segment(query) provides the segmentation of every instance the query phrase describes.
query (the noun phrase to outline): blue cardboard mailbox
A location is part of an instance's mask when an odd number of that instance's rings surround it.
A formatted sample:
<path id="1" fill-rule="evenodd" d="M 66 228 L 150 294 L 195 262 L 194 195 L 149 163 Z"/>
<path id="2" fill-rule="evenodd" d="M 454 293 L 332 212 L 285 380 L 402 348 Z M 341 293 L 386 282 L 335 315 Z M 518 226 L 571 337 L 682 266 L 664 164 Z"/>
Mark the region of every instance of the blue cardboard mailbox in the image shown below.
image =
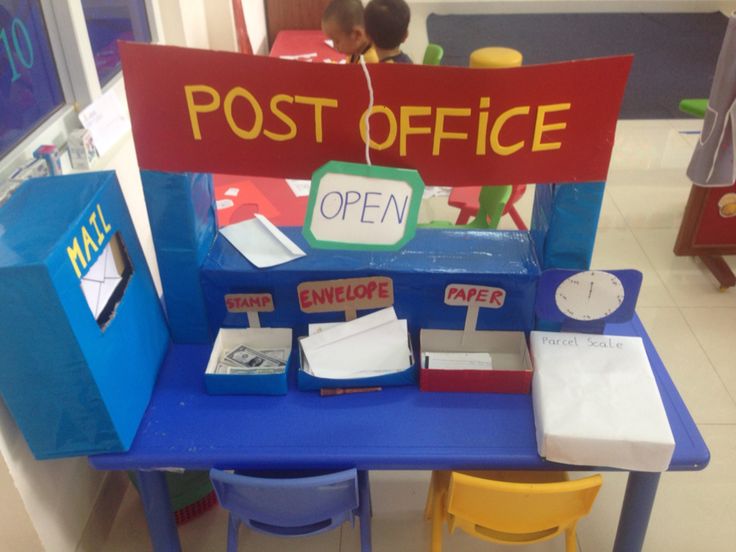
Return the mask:
<path id="1" fill-rule="evenodd" d="M 169 343 L 168 328 L 140 245 L 114 172 L 105 172 L 37 179 L 26 182 L 0 209 L 0 336 L 0 392 L 36 458 L 42 459 L 127 450 L 133 440 Z"/>

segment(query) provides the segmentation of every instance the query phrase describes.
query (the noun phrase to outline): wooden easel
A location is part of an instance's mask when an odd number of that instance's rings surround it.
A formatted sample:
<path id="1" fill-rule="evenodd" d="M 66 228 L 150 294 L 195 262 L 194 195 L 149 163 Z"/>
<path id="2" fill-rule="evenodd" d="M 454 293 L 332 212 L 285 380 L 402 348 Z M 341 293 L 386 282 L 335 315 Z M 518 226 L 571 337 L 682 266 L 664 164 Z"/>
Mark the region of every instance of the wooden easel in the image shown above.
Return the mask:
<path id="1" fill-rule="evenodd" d="M 710 188 L 693 185 L 685 210 L 674 249 L 675 256 L 697 256 L 719 282 L 721 291 L 725 291 L 727 288 L 736 286 L 736 277 L 722 256 L 727 255 L 736 255 L 736 231 L 733 232 L 732 243 L 709 245 L 698 242 L 697 238 L 699 230 L 706 217 L 720 216 L 712 211 L 711 206 L 708 200 L 709 194 L 716 193 L 723 188 Z"/>

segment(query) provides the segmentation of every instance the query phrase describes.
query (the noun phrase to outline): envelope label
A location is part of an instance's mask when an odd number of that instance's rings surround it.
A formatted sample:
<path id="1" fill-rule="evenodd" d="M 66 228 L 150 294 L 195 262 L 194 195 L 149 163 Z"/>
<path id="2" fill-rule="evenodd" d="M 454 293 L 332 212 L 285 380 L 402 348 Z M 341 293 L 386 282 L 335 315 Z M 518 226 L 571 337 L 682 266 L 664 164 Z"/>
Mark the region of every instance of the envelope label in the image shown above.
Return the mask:
<path id="1" fill-rule="evenodd" d="M 258 293 L 254 294 L 226 294 L 224 298 L 226 306 L 228 312 L 234 313 L 251 312 L 273 312 L 274 308 L 273 300 L 271 294 L 267 293 Z"/>
<path id="2" fill-rule="evenodd" d="M 498 308 L 502 307 L 505 301 L 506 291 L 500 288 L 463 284 L 451 284 L 446 287 L 444 300 L 445 304 L 452 306 L 464 306 L 475 305 L 487 308 Z"/>
<path id="3" fill-rule="evenodd" d="M 393 283 L 391 278 L 385 277 L 360 278 L 342 279 L 301 283 L 298 287 L 299 304 L 302 311 L 307 313 L 320 312 L 328 312 L 387 307 L 393 305 Z"/>

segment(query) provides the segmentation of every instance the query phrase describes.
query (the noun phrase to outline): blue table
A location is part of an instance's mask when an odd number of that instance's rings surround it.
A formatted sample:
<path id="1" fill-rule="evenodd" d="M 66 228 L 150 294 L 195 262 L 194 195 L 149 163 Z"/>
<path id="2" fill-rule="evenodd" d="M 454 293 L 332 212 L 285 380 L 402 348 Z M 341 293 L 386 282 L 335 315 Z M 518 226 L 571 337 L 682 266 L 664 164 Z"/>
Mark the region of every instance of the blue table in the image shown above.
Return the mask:
<path id="1" fill-rule="evenodd" d="M 164 363 L 150 403 L 130 452 L 89 457 L 91 465 L 100 470 L 137 470 L 150 534 L 156 552 L 181 551 L 163 472 L 150 470 L 169 467 L 204 470 L 214 467 L 225 469 L 356 468 L 360 470 L 399 469 L 423 470 L 438 469 L 547 469 L 598 470 L 607 468 L 568 466 L 544 461 L 537 455 L 531 397 L 526 395 L 451 393 L 424 393 L 413 387 L 391 388 L 379 392 L 325 398 L 293 389 L 285 396 L 209 396 L 204 391 L 203 374 L 210 350 L 206 346 L 184 345 L 172 347 Z M 610 326 L 608 334 L 642 335 L 677 444 L 669 470 L 680 471 L 704 469 L 709 460 L 709 451 L 638 318 L 628 324 Z M 630 472 L 613 551 L 630 552 L 641 550 L 659 480 L 659 473 Z"/>

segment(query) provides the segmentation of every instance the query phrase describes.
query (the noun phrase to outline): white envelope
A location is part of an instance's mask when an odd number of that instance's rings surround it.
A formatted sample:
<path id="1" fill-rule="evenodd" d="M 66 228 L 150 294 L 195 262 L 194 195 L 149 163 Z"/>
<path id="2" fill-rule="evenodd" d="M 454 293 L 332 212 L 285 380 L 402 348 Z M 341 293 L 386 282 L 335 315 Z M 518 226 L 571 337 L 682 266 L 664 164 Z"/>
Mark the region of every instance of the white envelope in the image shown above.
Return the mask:
<path id="1" fill-rule="evenodd" d="M 576 465 L 605 466 L 641 471 L 666 471 L 669 465 L 675 444 L 664 407 L 641 338 L 533 331 L 530 338 L 530 345 L 535 371 L 532 384 L 532 391 L 538 450 L 541 456 L 553 461 Z"/>
<path id="2" fill-rule="evenodd" d="M 303 251 L 265 217 L 256 213 L 253 219 L 246 220 L 220 229 L 220 233 L 249 261 L 259 268 L 270 267 L 290 261 L 305 255 Z"/>
<path id="3" fill-rule="evenodd" d="M 304 338 L 300 342 L 309 371 L 313 376 L 335 379 L 349 379 L 382 375 L 402 371 L 410 367 L 412 362 L 408 342 L 408 332 L 406 320 L 397 320 L 393 307 L 389 307 L 351 321 L 335 325 Z"/>

